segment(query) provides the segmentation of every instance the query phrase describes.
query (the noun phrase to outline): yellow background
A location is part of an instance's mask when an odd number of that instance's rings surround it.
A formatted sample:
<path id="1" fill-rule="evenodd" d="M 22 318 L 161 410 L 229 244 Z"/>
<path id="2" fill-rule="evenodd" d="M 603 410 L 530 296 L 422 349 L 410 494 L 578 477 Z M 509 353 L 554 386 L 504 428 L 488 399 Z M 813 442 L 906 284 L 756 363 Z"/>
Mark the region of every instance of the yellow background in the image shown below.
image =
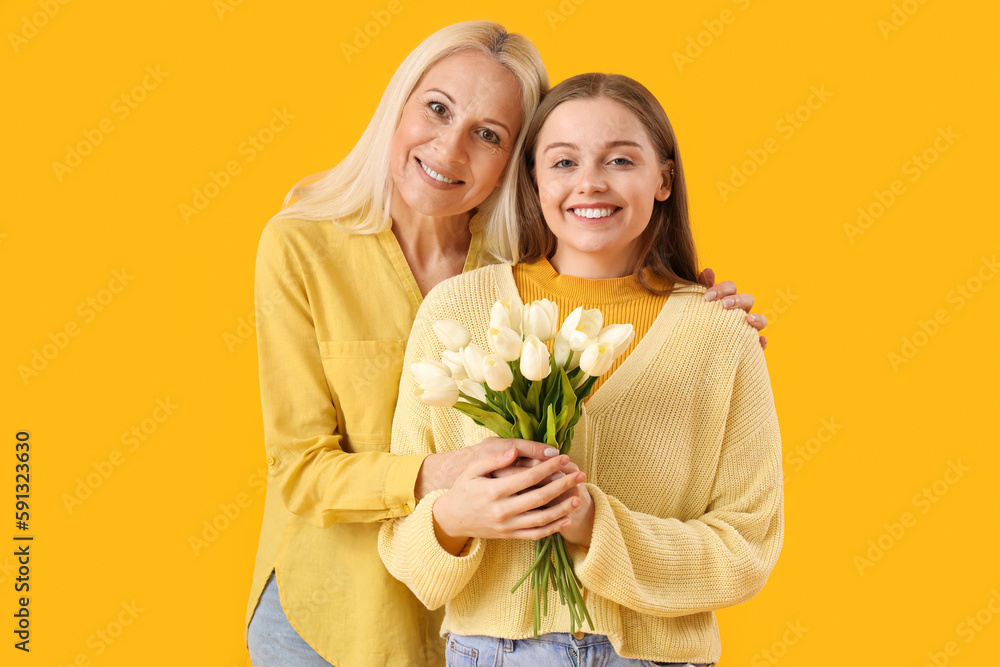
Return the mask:
<path id="1" fill-rule="evenodd" d="M 789 0 L 683 3 L 544 0 L 482 4 L 400 0 L 394 15 L 381 0 L 340 3 L 203 1 L 168 4 L 34 0 L 0 5 L 5 213 L 0 220 L 3 332 L 0 504 L 0 609 L 3 665 L 246 665 L 242 625 L 263 505 L 260 477 L 265 467 L 251 314 L 254 257 L 260 232 L 295 180 L 336 164 L 364 129 L 390 73 L 422 38 L 451 21 L 492 17 L 537 43 L 554 82 L 591 70 L 624 72 L 647 84 L 662 101 L 677 131 L 690 187 L 692 217 L 701 261 L 757 297 L 757 310 L 770 316 L 768 359 L 785 448 L 786 536 L 782 557 L 761 595 L 720 613 L 724 665 L 992 664 L 999 652 L 1000 574 L 996 566 L 996 322 L 1000 283 L 991 264 L 1000 246 L 994 202 L 998 143 L 996 6 L 988 3 L 899 1 L 806 3 Z M 14 650 L 14 437 L 20 428 L 31 432 L 31 653 Z M 223 184 L 195 215 L 182 214 L 214 176 Z M 68 172 L 53 166 L 82 142 L 80 162 Z M 859 206 L 874 213 L 864 228 L 857 225 Z M 251 155 L 248 135 L 270 140 Z M 37 375 L 21 376 L 37 351 Z M 723 197 L 719 182 L 742 183 Z M 219 176 L 233 160 L 238 174 Z"/>

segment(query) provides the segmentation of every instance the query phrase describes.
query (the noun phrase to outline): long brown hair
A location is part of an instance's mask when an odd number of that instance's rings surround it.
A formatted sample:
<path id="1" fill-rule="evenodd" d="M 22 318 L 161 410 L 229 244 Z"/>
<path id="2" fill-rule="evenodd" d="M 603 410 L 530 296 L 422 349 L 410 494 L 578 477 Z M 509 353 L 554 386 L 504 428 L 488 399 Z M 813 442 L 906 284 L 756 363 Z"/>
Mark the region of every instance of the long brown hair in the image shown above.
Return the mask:
<path id="1" fill-rule="evenodd" d="M 554 108 L 567 101 L 606 98 L 622 104 L 642 122 L 657 153 L 661 165 L 665 168 L 667 160 L 674 161 L 674 174 L 670 177 L 671 193 L 666 201 L 655 201 L 649 223 L 637 242 L 637 259 L 633 274 L 645 290 L 655 294 L 669 293 L 673 289 L 659 289 L 650 282 L 649 276 L 677 287 L 697 284 L 697 258 L 690 227 L 683 167 L 674 132 L 666 113 L 651 92 L 638 82 L 620 74 L 586 73 L 572 77 L 555 86 L 543 99 L 531 121 L 526 136 L 523 155 L 526 168 L 519 170 L 518 191 L 518 206 L 521 225 L 519 261 L 529 262 L 552 256 L 555 250 L 556 239 L 544 221 L 535 178 L 535 152 L 540 131 Z"/>

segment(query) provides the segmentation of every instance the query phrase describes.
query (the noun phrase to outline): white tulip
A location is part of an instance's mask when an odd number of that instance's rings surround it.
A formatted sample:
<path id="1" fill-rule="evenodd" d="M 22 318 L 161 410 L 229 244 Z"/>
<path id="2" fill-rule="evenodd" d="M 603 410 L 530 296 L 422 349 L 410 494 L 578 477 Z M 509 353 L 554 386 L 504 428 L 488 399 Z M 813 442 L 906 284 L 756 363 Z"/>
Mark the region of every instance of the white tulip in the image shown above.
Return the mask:
<path id="1" fill-rule="evenodd" d="M 455 380 L 449 377 L 439 376 L 435 376 L 430 378 L 424 383 L 417 387 L 415 394 L 417 398 L 425 404 L 440 407 L 452 407 L 457 402 L 459 395 L 459 390 Z"/>
<path id="2" fill-rule="evenodd" d="M 522 312 L 522 332 L 525 336 L 534 335 L 541 341 L 552 340 L 558 331 L 558 306 L 547 299 L 542 299 L 525 305 Z"/>
<path id="3" fill-rule="evenodd" d="M 508 327 L 493 327 L 489 329 L 488 336 L 491 349 L 505 361 L 512 361 L 517 360 L 520 356 L 520 352 L 523 341 L 520 334 Z"/>
<path id="4" fill-rule="evenodd" d="M 447 365 L 440 361 L 424 358 L 410 365 L 411 371 L 419 384 L 423 384 L 428 378 L 438 376 L 451 377 L 451 370 Z"/>
<path id="5" fill-rule="evenodd" d="M 465 378 L 458 383 L 459 390 L 466 395 L 485 403 L 487 399 L 485 390 L 482 384 L 473 381 L 467 378 Z"/>
<path id="6" fill-rule="evenodd" d="M 442 352 L 442 361 L 450 370 L 451 375 L 454 379 L 459 380 L 464 379 L 468 377 L 463 362 L 461 353 L 457 351 L 446 350 Z"/>
<path id="7" fill-rule="evenodd" d="M 484 370 L 485 380 L 488 386 L 494 391 L 500 392 L 506 390 L 513 383 L 513 374 L 507 362 L 503 359 L 494 355 L 487 355 L 484 360 Z"/>
<path id="8" fill-rule="evenodd" d="M 433 325 L 433 329 L 435 333 L 444 346 L 449 350 L 458 352 L 462 347 L 467 346 L 471 340 L 471 335 L 467 328 L 462 324 L 454 320 L 437 320 Z"/>
<path id="9" fill-rule="evenodd" d="M 624 352 L 635 338 L 635 334 L 634 329 L 631 324 L 626 323 L 624 324 L 613 324 L 603 328 L 598 336 L 598 343 L 611 343 L 614 347 L 614 357 L 617 358 Z"/>
<path id="10" fill-rule="evenodd" d="M 522 347 L 520 359 L 520 371 L 525 378 L 532 381 L 542 380 L 550 374 L 549 355 L 547 347 L 533 334 L 526 337 Z"/>
<path id="11" fill-rule="evenodd" d="M 580 368 L 589 376 L 599 376 L 604 374 L 610 369 L 614 359 L 614 346 L 609 343 L 595 343 L 586 349 L 582 354 L 580 360 Z"/>
<path id="12" fill-rule="evenodd" d="M 580 353 L 595 343 L 603 325 L 603 316 L 599 309 L 584 310 L 582 306 L 575 309 L 566 319 L 563 323 L 560 331 L 569 344 L 569 348 Z"/>
<path id="13" fill-rule="evenodd" d="M 521 329 L 521 324 L 522 302 L 518 299 L 502 298 L 495 303 L 491 311 L 490 328 L 510 328 L 520 335 Z"/>
<path id="14" fill-rule="evenodd" d="M 462 348 L 460 351 L 467 376 L 475 382 L 481 383 L 485 381 L 484 370 L 484 365 L 485 353 L 481 348 L 474 344 L 470 344 Z"/>
<path id="15" fill-rule="evenodd" d="M 580 353 L 572 351 L 567 340 L 560 330 L 555 337 L 553 347 L 553 354 L 556 364 L 568 371 L 573 370 L 579 366 Z"/>

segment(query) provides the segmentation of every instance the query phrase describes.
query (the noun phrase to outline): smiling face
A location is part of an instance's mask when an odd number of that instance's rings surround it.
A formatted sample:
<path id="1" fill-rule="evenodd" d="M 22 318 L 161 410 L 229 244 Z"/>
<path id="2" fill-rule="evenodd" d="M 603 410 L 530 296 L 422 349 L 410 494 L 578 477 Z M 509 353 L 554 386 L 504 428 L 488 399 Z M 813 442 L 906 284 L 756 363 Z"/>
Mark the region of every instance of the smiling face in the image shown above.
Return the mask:
<path id="1" fill-rule="evenodd" d="M 444 58 L 427 70 L 414 89 L 405 105 L 391 144 L 390 167 L 394 185 L 392 213 L 394 219 L 419 214 L 434 217 L 446 217 L 466 214 L 485 200 L 499 183 L 512 152 L 522 121 L 521 92 L 518 80 L 511 72 L 479 51 L 465 50 Z"/>
<path id="2" fill-rule="evenodd" d="M 670 196 L 670 160 L 662 166 L 644 126 L 637 116 L 616 101 L 600 98 L 565 101 L 553 110 L 539 132 L 535 153 L 535 177 L 545 223 L 556 238 L 556 249 L 551 261 L 555 269 L 563 274 L 592 278 L 609 278 L 630 275 L 635 262 L 637 241 L 649 222 L 655 200 L 664 201 Z"/>

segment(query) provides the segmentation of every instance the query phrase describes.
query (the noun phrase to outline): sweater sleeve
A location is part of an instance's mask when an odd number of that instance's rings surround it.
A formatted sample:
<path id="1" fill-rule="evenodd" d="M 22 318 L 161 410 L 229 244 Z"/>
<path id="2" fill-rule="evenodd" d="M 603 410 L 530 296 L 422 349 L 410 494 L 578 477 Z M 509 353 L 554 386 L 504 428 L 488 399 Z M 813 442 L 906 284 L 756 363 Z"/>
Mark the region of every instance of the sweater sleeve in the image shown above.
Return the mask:
<path id="1" fill-rule="evenodd" d="M 485 540 L 473 537 L 457 557 L 441 548 L 435 533 L 433 518 L 433 503 L 448 491 L 440 489 L 429 494 L 420 501 L 412 514 L 386 522 L 381 528 L 378 541 L 378 551 L 388 571 L 397 579 L 406 584 L 428 609 L 436 609 L 455 598 L 469 582 L 482 562 L 486 544 Z M 393 421 L 391 451 L 401 455 L 426 455 L 436 452 L 435 433 L 433 427 L 432 411 L 454 412 L 452 408 L 431 407 L 422 403 L 414 394 L 418 384 L 409 369 L 411 364 L 421 358 L 439 358 L 441 346 L 433 332 L 432 325 L 436 318 L 434 304 L 443 287 L 437 287 L 429 293 L 418 311 L 407 347 L 400 383 L 399 399 Z"/>
<path id="2" fill-rule="evenodd" d="M 586 484 L 595 504 L 594 531 L 589 549 L 574 549 L 575 569 L 584 586 L 597 595 L 638 612 L 660 617 L 679 616 L 727 607 L 748 600 L 761 590 L 778 558 L 783 539 L 783 497 L 780 436 L 768 375 L 756 335 L 746 336 L 737 370 L 710 500 L 702 516 L 686 521 L 630 511 L 624 504 L 592 484 Z"/>
<path id="3" fill-rule="evenodd" d="M 322 528 L 337 522 L 372 522 L 411 512 L 415 503 L 414 486 L 423 456 L 402 457 L 386 452 L 344 452 L 337 412 L 329 387 L 347 379 L 332 378 L 329 384 L 324 370 L 303 268 L 273 225 L 267 225 L 262 232 L 256 260 L 254 292 L 263 422 L 269 471 L 288 510 Z"/>

